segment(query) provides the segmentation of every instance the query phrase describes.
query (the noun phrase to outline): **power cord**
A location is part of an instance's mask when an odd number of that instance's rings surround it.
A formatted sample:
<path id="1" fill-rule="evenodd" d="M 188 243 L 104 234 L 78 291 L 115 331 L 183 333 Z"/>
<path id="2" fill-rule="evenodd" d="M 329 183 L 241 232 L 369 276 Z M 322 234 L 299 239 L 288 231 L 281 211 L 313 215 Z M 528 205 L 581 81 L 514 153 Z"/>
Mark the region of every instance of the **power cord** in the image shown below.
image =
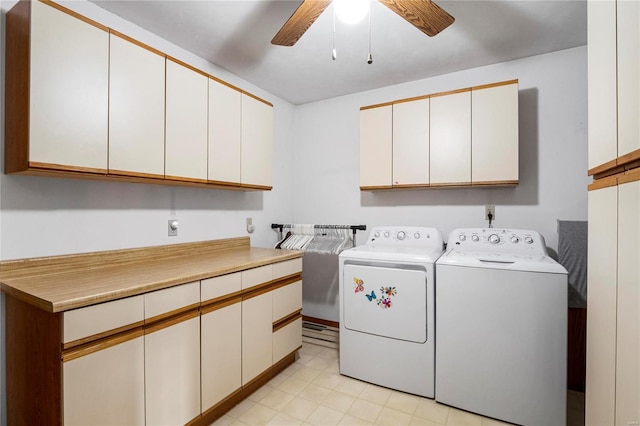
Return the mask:
<path id="1" fill-rule="evenodd" d="M 489 224 L 489 228 L 490 228 L 494 227 L 492 225 L 493 215 L 492 213 L 488 213 L 487 218 L 488 216 Z"/>

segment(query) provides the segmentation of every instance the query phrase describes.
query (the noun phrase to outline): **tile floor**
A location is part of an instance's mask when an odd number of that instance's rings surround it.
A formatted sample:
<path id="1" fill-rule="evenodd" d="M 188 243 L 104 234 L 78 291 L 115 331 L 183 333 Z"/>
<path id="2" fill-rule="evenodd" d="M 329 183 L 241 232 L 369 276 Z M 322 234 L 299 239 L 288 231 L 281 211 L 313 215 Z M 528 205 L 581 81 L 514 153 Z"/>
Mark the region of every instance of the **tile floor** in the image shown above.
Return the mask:
<path id="1" fill-rule="evenodd" d="M 338 350 L 304 342 L 297 361 L 218 420 L 212 425 L 364 425 L 368 424 L 383 425 L 474 425 L 481 426 L 506 424 L 501 422 L 437 403 L 433 400 L 396 391 L 339 375 Z M 584 403 L 583 394 L 570 391 L 567 398 L 568 412 L 568 426 L 584 425 L 583 407 Z"/>

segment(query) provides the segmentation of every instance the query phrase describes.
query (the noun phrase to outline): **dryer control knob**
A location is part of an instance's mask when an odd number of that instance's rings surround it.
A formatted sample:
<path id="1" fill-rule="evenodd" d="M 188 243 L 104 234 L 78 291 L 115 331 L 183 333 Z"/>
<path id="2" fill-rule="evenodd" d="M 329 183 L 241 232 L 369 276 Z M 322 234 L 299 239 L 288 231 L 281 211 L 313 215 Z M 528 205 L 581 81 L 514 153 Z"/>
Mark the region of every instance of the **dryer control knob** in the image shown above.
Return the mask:
<path id="1" fill-rule="evenodd" d="M 477 242 L 479 241 L 479 236 L 477 235 L 472 235 L 472 241 Z"/>
<path id="2" fill-rule="evenodd" d="M 527 244 L 532 244 L 534 240 L 533 239 L 532 237 L 528 236 L 524 238 L 524 242 Z"/>
<path id="3" fill-rule="evenodd" d="M 515 244 L 517 244 L 520 240 L 521 239 L 517 236 L 512 236 L 511 238 L 511 242 Z"/>
<path id="4" fill-rule="evenodd" d="M 377 238 L 381 237 L 380 236 L 380 232 L 378 231 L 377 231 L 374 233 L 374 237 Z"/>
<path id="5" fill-rule="evenodd" d="M 390 236 L 390 232 L 389 231 L 385 231 L 384 233 L 384 237 L 387 238 L 391 237 Z"/>
<path id="6" fill-rule="evenodd" d="M 460 234 L 459 236 L 459 240 L 461 241 L 465 241 L 466 240 L 466 236 L 464 234 Z"/>
<path id="7" fill-rule="evenodd" d="M 417 233 L 414 233 L 414 238 L 416 239 L 420 239 L 421 236 L 419 232 L 415 232 Z"/>
<path id="8" fill-rule="evenodd" d="M 488 237 L 488 241 L 492 244 L 497 244 L 500 242 L 500 238 L 498 235 L 494 234 L 493 234 Z"/>
<path id="9" fill-rule="evenodd" d="M 406 236 L 406 233 L 403 231 L 399 231 L 397 234 L 397 239 L 400 240 L 404 240 Z"/>

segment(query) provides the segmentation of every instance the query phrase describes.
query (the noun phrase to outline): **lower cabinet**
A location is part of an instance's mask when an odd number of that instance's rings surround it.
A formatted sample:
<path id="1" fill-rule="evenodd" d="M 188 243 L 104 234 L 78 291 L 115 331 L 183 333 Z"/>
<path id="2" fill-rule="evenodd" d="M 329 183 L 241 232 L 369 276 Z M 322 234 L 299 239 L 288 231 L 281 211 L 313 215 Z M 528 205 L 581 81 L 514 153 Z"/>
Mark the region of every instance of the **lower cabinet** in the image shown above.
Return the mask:
<path id="1" fill-rule="evenodd" d="M 65 425 L 140 425 L 145 423 L 145 342 L 141 331 L 132 339 L 95 352 L 83 355 L 81 351 L 71 354 L 63 360 L 62 370 L 63 380 L 63 412 Z"/>
<path id="2" fill-rule="evenodd" d="M 144 365 L 145 385 L 146 425 L 181 425 L 187 423 L 200 415 L 200 323 L 197 311 L 192 318 L 158 330 L 145 331 L 145 360 Z"/>
<path id="3" fill-rule="evenodd" d="M 242 384 L 245 385 L 269 368 L 272 364 L 272 291 L 242 300 Z"/>

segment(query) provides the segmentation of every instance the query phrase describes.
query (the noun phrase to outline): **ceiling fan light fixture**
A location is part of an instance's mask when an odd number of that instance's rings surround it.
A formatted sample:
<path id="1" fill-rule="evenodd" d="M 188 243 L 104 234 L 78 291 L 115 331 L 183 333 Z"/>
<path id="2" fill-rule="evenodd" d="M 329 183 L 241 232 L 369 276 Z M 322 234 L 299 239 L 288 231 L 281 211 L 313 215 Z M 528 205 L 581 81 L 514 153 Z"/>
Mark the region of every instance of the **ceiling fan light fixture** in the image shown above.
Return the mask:
<path id="1" fill-rule="evenodd" d="M 370 4 L 370 0 L 333 0 L 336 15 L 343 23 L 350 24 L 355 24 L 363 20 L 369 11 Z"/>

